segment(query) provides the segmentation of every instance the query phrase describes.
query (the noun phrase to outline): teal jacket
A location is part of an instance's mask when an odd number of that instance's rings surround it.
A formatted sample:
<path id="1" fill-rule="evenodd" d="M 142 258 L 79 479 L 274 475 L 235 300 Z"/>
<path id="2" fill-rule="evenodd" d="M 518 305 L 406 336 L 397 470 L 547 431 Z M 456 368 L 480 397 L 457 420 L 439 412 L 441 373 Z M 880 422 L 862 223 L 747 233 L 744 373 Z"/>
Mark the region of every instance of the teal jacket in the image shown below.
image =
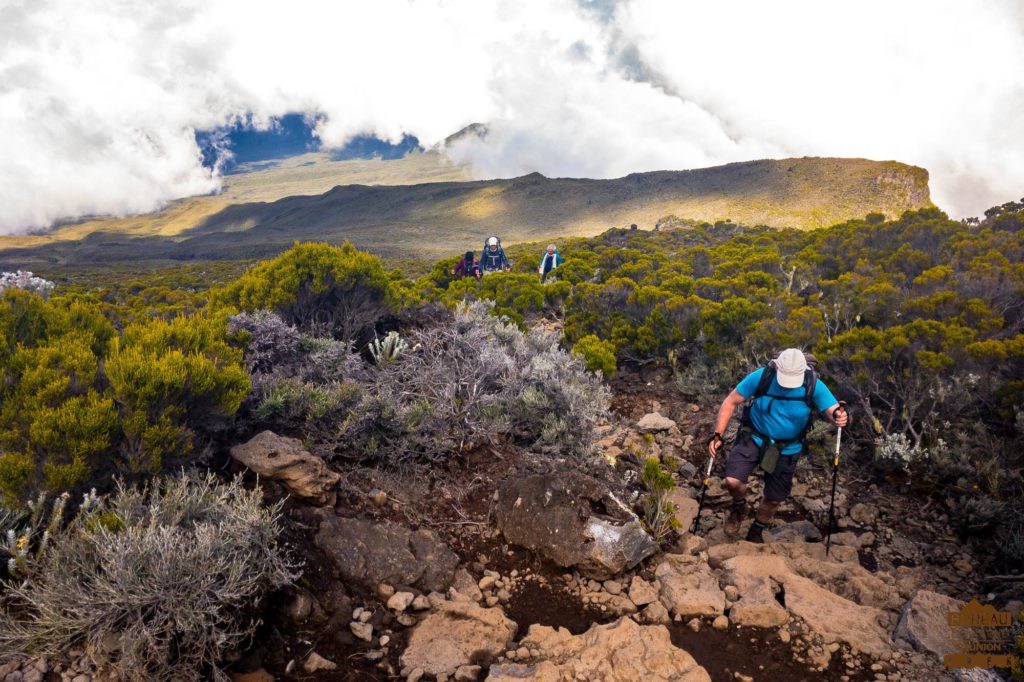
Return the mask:
<path id="1" fill-rule="evenodd" d="M 545 251 L 541 258 L 538 270 L 540 274 L 545 275 L 560 265 L 565 261 L 556 249 L 552 254 L 549 254 Z"/>

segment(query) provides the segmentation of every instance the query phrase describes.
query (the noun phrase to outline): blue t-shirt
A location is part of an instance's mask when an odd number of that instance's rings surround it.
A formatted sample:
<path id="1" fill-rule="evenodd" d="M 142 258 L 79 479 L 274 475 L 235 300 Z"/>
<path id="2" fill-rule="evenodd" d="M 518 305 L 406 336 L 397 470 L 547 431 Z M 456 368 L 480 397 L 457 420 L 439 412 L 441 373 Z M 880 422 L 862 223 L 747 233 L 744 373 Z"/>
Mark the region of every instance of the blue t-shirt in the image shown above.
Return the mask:
<path id="1" fill-rule="evenodd" d="M 766 394 L 755 400 L 750 411 L 750 417 L 755 429 L 776 441 L 786 441 L 797 437 L 810 417 L 811 409 L 803 400 L 805 390 L 803 386 L 791 389 L 782 388 L 774 378 Z M 839 403 L 824 382 L 817 380 L 811 401 L 819 411 L 825 411 Z M 735 388 L 744 398 L 748 398 L 754 394 L 765 369 L 761 368 L 746 376 Z M 792 455 L 800 452 L 802 446 L 798 441 L 781 448 L 780 455 Z M 798 400 L 776 400 L 772 396 L 800 398 Z M 755 435 L 754 440 L 760 445 L 764 443 Z"/>

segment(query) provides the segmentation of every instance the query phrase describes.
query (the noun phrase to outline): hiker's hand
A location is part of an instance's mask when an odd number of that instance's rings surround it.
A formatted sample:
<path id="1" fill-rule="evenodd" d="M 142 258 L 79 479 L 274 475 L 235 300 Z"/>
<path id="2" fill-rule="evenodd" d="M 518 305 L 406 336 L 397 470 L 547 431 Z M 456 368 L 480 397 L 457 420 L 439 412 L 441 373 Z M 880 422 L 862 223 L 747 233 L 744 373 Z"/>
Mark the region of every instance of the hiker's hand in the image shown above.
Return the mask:
<path id="1" fill-rule="evenodd" d="M 720 433 L 714 433 L 708 441 L 708 449 L 709 455 L 713 458 L 717 456 L 717 453 L 724 441 Z"/>
<path id="2" fill-rule="evenodd" d="M 833 412 L 833 422 L 839 427 L 846 427 L 849 422 L 849 416 L 846 409 L 845 404 L 841 403 Z"/>

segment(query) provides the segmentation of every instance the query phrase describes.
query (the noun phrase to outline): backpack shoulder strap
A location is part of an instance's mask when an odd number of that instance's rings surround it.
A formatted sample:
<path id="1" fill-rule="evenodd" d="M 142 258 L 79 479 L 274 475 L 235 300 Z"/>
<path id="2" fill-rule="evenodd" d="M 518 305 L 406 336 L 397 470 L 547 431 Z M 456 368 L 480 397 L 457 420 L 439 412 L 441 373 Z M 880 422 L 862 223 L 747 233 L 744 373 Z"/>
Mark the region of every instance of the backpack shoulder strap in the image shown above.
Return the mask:
<path id="1" fill-rule="evenodd" d="M 814 401 L 814 395 L 818 378 L 814 370 L 809 368 L 805 372 L 803 385 L 805 390 L 804 399 L 808 406 L 813 412 L 816 408 Z"/>
<path id="2" fill-rule="evenodd" d="M 754 400 L 767 394 L 776 376 L 776 370 L 774 362 L 769 362 L 764 368 L 758 384 L 751 399 Z"/>

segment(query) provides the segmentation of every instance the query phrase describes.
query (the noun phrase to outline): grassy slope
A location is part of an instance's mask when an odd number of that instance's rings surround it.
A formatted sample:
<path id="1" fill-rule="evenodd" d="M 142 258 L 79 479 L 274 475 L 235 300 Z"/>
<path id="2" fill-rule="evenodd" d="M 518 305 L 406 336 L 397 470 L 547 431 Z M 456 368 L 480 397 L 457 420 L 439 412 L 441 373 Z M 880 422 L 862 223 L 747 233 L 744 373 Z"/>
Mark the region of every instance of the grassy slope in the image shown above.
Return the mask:
<path id="1" fill-rule="evenodd" d="M 225 176 L 223 189 L 219 194 L 186 198 L 171 202 L 159 212 L 125 217 L 108 217 L 85 220 L 62 226 L 41 235 L 0 236 L 0 249 L 48 244 L 60 241 L 79 240 L 95 232 L 140 236 L 174 236 L 199 225 L 202 221 L 232 205 L 250 202 L 272 202 L 290 196 L 318 195 L 345 184 L 390 185 L 472 180 L 468 167 L 452 165 L 435 152 L 413 153 L 400 160 L 384 161 L 378 159 L 331 161 L 329 153 L 315 152 L 266 163 L 243 164 L 236 173 Z"/>
<path id="2" fill-rule="evenodd" d="M 895 217 L 903 211 L 930 205 L 927 170 L 902 164 L 854 159 L 807 158 L 739 163 L 699 170 L 643 173 L 612 180 L 546 178 L 538 174 L 507 180 L 464 181 L 467 169 L 443 165 L 441 156 L 423 154 L 399 161 L 331 162 L 353 164 L 343 171 L 349 183 L 315 195 L 339 176 L 316 164 L 305 166 L 291 159 L 282 168 L 229 177 L 229 190 L 220 196 L 183 200 L 160 214 L 67 227 L 41 245 L 0 240 L 0 247 L 37 246 L 28 250 L 0 251 L 0 265 L 46 263 L 52 266 L 115 261 L 265 257 L 281 251 L 295 240 L 351 241 L 359 247 L 388 256 L 440 257 L 479 245 L 488 234 L 499 233 L 506 243 L 598 234 L 610 227 L 635 223 L 647 229 L 665 215 L 709 221 L 730 219 L 737 223 L 810 228 L 828 225 L 876 211 Z"/>

